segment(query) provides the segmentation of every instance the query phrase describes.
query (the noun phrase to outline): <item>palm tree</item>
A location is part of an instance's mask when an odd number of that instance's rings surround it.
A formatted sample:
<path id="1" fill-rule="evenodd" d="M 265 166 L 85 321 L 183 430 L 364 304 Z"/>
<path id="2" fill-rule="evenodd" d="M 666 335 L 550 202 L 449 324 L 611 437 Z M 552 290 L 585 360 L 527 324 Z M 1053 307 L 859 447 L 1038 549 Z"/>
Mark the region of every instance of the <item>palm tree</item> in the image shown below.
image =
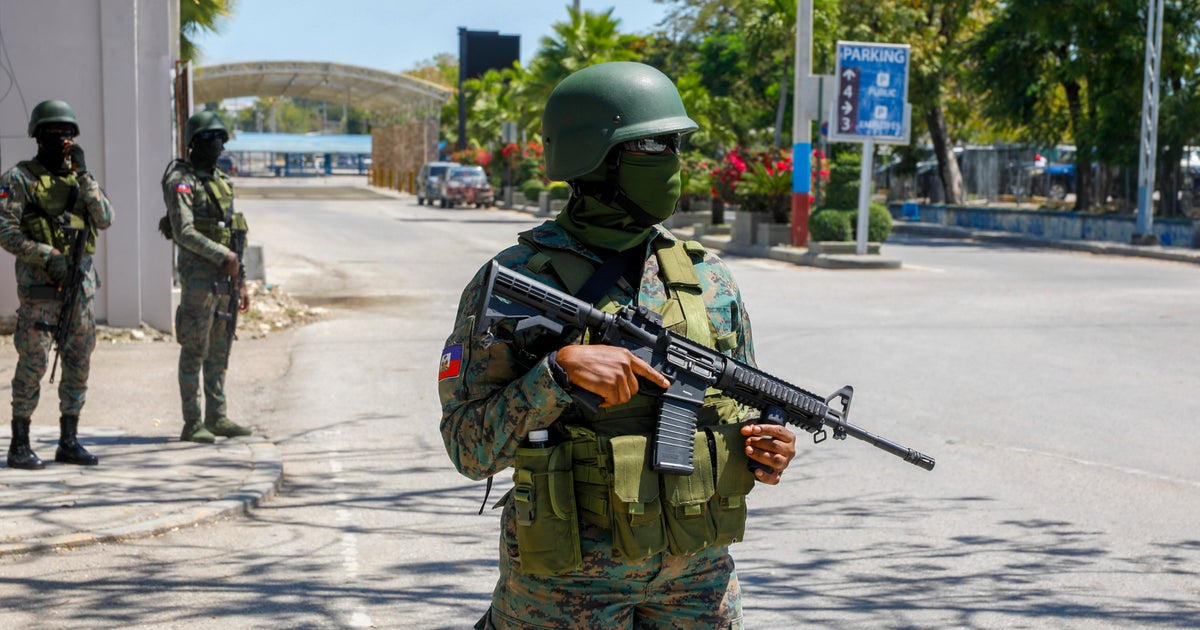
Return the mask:
<path id="1" fill-rule="evenodd" d="M 502 125 L 505 121 L 516 120 L 518 108 L 513 95 L 521 88 L 522 80 L 525 74 L 517 62 L 513 67 L 500 70 L 490 69 L 481 77 L 464 81 L 463 88 L 466 92 L 469 105 L 470 116 L 467 121 L 467 136 L 470 143 L 486 146 L 498 144 L 501 136 Z"/>
<path id="2" fill-rule="evenodd" d="M 612 18 L 613 9 L 598 13 L 568 8 L 569 21 L 553 24 L 555 37 L 546 36 L 541 39 L 541 46 L 530 65 L 519 100 L 526 104 L 520 122 L 527 131 L 540 132 L 540 117 L 549 94 L 560 81 L 572 73 L 587 66 L 610 61 L 638 61 L 642 56 L 638 49 L 643 40 L 638 36 L 622 34 L 618 31 L 620 20 Z"/>
<path id="3" fill-rule="evenodd" d="M 194 40 L 197 36 L 203 32 L 215 33 L 219 31 L 221 21 L 232 15 L 236 4 L 236 0 L 180 0 L 180 57 L 185 61 L 197 62 L 200 52 Z"/>

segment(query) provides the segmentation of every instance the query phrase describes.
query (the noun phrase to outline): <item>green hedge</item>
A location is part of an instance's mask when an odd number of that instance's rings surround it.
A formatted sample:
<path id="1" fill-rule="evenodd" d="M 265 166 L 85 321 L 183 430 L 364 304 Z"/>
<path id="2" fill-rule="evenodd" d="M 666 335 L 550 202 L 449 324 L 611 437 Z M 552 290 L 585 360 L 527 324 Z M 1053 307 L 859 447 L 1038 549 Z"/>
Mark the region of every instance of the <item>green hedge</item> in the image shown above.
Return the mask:
<path id="1" fill-rule="evenodd" d="M 810 215 L 808 225 L 811 241 L 852 241 L 852 234 L 849 213 L 845 211 L 822 209 Z"/>
<path id="2" fill-rule="evenodd" d="M 531 203 L 537 203 L 538 201 L 540 192 L 547 189 L 546 185 L 539 179 L 529 179 L 519 186 L 526 200 Z"/>
<path id="3" fill-rule="evenodd" d="M 548 190 L 550 199 L 557 200 L 565 200 L 569 198 L 571 193 L 569 185 L 565 182 L 552 182 L 547 189 Z"/>
<path id="4" fill-rule="evenodd" d="M 809 223 L 810 239 L 816 241 L 852 241 L 856 239 L 858 210 L 844 210 L 832 208 L 822 208 L 810 216 Z M 869 209 L 868 242 L 885 242 L 892 231 L 892 218 L 886 207 L 879 203 L 871 203 Z"/>

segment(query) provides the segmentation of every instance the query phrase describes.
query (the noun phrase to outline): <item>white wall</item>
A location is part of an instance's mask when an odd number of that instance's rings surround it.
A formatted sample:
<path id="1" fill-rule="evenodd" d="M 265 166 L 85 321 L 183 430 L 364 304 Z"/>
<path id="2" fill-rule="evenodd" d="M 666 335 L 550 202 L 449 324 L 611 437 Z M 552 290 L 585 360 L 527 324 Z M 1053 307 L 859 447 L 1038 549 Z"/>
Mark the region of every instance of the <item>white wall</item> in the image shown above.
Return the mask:
<path id="1" fill-rule="evenodd" d="M 162 330 L 172 331 L 171 245 L 157 233 L 157 223 L 164 211 L 159 179 L 171 156 L 171 72 L 178 53 L 178 0 L 1 0 L 0 5 L 0 67 L 0 95 L 8 89 L 8 70 L 17 82 L 0 103 L 0 169 L 6 170 L 37 152 L 33 139 L 27 138 L 28 111 L 39 101 L 55 98 L 70 102 L 80 123 L 79 144 L 85 149 L 89 169 L 97 178 L 112 202 L 115 216 L 113 226 L 102 233 L 95 258 L 101 284 L 96 303 L 98 320 L 113 326 L 134 327 L 143 322 Z M 0 314 L 7 315 L 17 310 L 13 257 L 0 249 Z"/>

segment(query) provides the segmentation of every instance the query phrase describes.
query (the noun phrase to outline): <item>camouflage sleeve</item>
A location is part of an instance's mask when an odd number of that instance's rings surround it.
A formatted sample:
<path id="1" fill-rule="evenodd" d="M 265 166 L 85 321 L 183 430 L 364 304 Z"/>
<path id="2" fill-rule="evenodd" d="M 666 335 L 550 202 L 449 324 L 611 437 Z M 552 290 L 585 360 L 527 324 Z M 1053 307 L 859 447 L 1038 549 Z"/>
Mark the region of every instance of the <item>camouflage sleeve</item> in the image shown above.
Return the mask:
<path id="1" fill-rule="evenodd" d="M 556 420 L 571 402 L 571 397 L 555 381 L 544 356 L 530 367 L 524 367 L 519 359 L 519 348 L 532 339 L 514 339 L 511 328 L 495 330 L 494 338 L 474 335 L 475 317 L 484 275 L 482 269 L 464 290 L 453 330 L 443 351 L 439 371 L 439 394 L 443 410 L 440 427 L 448 454 L 459 472 L 470 478 L 478 480 L 500 472 L 514 463 L 517 446 L 529 431 L 547 427 Z"/>
<path id="2" fill-rule="evenodd" d="M 197 194 L 203 194 L 198 180 L 176 175 L 166 179 L 164 183 L 164 197 L 173 232 L 174 242 L 182 248 L 192 252 L 216 266 L 220 266 L 230 250 L 199 232 L 194 225 L 193 205 Z"/>
<path id="3" fill-rule="evenodd" d="M 80 198 L 85 205 L 92 226 L 99 230 L 107 229 L 113 222 L 113 213 L 111 205 L 106 195 L 92 174 L 87 172 L 80 182 Z"/>
<path id="4" fill-rule="evenodd" d="M 26 183 L 15 168 L 0 176 L 0 246 L 21 260 L 34 265 L 43 266 L 47 263 L 53 249 L 50 245 L 39 243 L 27 237 L 21 230 L 21 223 L 27 195 Z"/>
<path id="5" fill-rule="evenodd" d="M 737 345 L 726 353 L 744 363 L 756 367 L 750 320 L 741 296 L 740 290 L 730 271 L 720 258 L 711 252 L 707 252 L 702 263 L 695 267 L 702 286 L 706 308 L 718 334 L 737 333 Z"/>

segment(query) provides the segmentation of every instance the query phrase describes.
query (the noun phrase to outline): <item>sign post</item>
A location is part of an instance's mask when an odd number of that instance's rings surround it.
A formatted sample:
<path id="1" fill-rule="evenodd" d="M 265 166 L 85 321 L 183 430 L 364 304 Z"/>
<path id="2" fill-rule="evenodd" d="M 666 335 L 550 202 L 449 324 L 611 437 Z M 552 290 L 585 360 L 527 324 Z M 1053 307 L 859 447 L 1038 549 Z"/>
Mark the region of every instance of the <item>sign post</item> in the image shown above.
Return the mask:
<path id="1" fill-rule="evenodd" d="M 909 57 L 910 47 L 906 45 L 853 42 L 837 42 L 835 79 L 837 83 L 837 93 L 832 104 L 830 140 L 837 142 L 861 142 L 863 151 L 858 214 L 856 254 L 863 255 L 867 250 L 867 228 L 869 220 L 869 196 L 873 166 L 873 152 L 875 143 L 908 144 L 911 124 L 911 109 L 907 102 Z"/>

